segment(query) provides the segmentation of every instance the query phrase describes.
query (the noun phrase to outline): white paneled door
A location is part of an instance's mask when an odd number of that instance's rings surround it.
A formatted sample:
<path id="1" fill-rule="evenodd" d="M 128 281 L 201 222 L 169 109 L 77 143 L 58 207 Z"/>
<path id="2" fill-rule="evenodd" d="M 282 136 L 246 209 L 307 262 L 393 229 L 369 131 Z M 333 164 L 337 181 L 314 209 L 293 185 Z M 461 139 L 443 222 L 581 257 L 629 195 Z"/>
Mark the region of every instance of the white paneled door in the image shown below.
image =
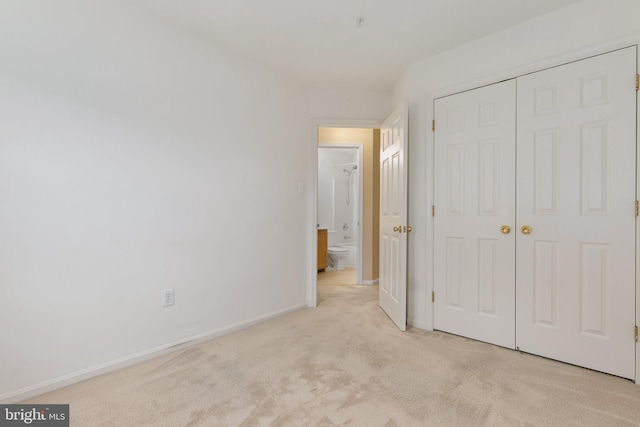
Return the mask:
<path id="1" fill-rule="evenodd" d="M 434 290 L 434 328 L 628 378 L 635 378 L 636 242 L 636 47 L 630 47 L 519 77 L 511 80 L 435 100 L 434 169 Z"/>
<path id="2" fill-rule="evenodd" d="M 515 80 L 510 80 L 436 100 L 435 111 L 435 180 L 434 201 L 437 212 L 434 219 L 435 328 L 444 331 L 511 348 L 515 347 L 515 207 Z"/>
<path id="3" fill-rule="evenodd" d="M 407 234 L 410 230 L 407 221 L 407 171 L 406 156 L 408 148 L 408 111 L 406 106 L 402 106 L 394 111 L 381 127 L 380 155 L 380 264 L 379 287 L 379 304 L 401 331 L 406 331 L 407 249 Z"/>
<path id="4" fill-rule="evenodd" d="M 636 92 L 634 83 L 637 50 L 633 47 L 598 56 L 518 78 L 517 245 L 517 346 L 521 350 L 628 378 L 635 378 L 635 256 Z"/>

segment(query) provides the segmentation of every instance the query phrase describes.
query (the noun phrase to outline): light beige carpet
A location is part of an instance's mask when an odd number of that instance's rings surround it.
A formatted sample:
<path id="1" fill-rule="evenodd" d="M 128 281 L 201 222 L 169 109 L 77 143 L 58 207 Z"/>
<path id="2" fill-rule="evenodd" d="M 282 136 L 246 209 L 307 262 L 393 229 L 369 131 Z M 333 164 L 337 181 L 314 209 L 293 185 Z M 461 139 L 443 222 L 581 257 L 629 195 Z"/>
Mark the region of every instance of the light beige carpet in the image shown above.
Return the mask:
<path id="1" fill-rule="evenodd" d="M 324 286 L 319 289 L 319 307 L 295 313 L 134 366 L 89 380 L 31 399 L 30 403 L 70 403 L 72 426 L 322 426 L 345 425 L 361 426 L 502 425 L 576 425 L 613 426 L 636 425 L 640 424 L 640 387 L 629 381 L 584 369 L 446 334 L 413 329 L 400 333 L 377 305 L 377 286 Z"/>
<path id="2" fill-rule="evenodd" d="M 357 270 L 353 268 L 347 267 L 345 269 L 340 271 L 328 269 L 324 271 L 317 274 L 317 286 L 332 285 L 353 285 L 357 284 Z"/>

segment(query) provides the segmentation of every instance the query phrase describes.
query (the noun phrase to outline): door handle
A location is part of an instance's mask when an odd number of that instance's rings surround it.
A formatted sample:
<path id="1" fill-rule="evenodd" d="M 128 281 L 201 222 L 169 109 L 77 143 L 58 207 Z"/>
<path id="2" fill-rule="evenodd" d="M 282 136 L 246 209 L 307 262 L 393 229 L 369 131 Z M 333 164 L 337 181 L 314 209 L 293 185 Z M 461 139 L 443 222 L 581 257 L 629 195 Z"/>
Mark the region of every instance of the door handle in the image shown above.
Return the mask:
<path id="1" fill-rule="evenodd" d="M 511 233 L 511 227 L 507 225 L 503 225 L 500 229 L 501 233 L 506 235 Z"/>
<path id="2" fill-rule="evenodd" d="M 393 229 L 394 232 L 397 232 L 401 233 L 402 231 L 402 227 L 400 226 L 394 226 Z"/>
<path id="3" fill-rule="evenodd" d="M 532 227 L 528 225 L 525 225 L 521 227 L 521 233 L 525 235 L 528 235 L 532 233 Z"/>
<path id="4" fill-rule="evenodd" d="M 406 232 L 407 233 L 412 231 L 412 227 L 410 226 L 404 226 L 403 228 L 403 232 Z"/>

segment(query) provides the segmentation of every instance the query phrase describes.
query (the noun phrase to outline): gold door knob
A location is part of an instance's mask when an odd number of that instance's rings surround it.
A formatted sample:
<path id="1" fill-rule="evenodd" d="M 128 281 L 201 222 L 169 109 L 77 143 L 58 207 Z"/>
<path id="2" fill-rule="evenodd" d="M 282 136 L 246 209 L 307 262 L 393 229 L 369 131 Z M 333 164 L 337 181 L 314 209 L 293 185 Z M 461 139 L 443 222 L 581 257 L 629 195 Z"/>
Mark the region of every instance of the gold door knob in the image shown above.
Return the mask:
<path id="1" fill-rule="evenodd" d="M 500 229 L 501 233 L 506 235 L 511 233 L 511 227 L 507 225 L 503 225 Z"/>
<path id="2" fill-rule="evenodd" d="M 402 232 L 402 227 L 400 226 L 394 226 L 393 229 L 394 232 Z"/>
<path id="3" fill-rule="evenodd" d="M 403 229 L 404 232 L 410 232 L 412 231 L 412 227 L 410 226 L 404 226 Z"/>
<path id="4" fill-rule="evenodd" d="M 522 234 L 527 235 L 531 234 L 532 232 L 532 227 L 528 225 L 525 225 L 521 227 L 521 230 Z"/>

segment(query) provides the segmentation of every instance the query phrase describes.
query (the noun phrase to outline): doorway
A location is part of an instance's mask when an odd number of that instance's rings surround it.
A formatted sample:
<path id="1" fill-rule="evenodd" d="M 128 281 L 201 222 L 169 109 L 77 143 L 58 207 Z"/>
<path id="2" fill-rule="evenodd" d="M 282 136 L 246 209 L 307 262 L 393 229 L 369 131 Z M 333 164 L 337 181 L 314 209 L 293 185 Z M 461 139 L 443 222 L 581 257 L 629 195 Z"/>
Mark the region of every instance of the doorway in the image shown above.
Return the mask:
<path id="1" fill-rule="evenodd" d="M 321 269 L 323 229 L 327 236 L 327 248 L 334 247 L 342 248 L 349 252 L 344 260 L 344 269 L 337 271 L 335 262 L 316 275 L 316 284 L 363 285 L 374 285 L 378 284 L 379 208 L 379 163 L 380 131 L 371 127 L 326 127 L 318 126 L 317 131 L 317 149 L 318 169 L 316 195 L 316 219 L 318 246 L 318 269 Z"/>

